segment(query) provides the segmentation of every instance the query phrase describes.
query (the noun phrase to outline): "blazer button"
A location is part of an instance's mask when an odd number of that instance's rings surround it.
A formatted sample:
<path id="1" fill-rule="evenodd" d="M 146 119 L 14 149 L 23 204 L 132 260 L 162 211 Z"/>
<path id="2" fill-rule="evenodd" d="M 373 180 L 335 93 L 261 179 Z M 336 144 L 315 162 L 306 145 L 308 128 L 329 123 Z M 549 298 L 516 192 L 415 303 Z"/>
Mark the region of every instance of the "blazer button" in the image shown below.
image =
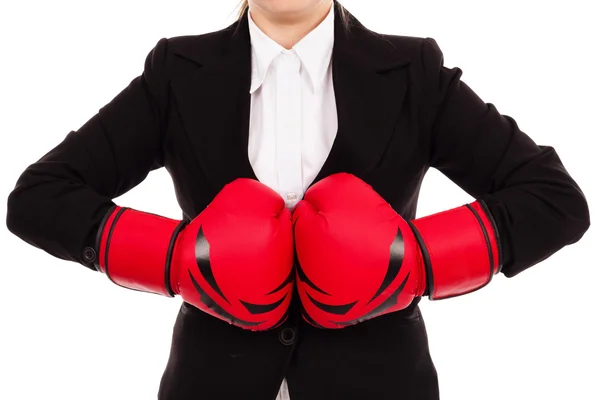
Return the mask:
<path id="1" fill-rule="evenodd" d="M 94 262 L 96 259 L 96 251 L 91 247 L 85 247 L 83 251 L 83 257 L 86 262 Z"/>
<path id="2" fill-rule="evenodd" d="M 293 344 L 294 342 L 295 337 L 295 333 L 294 329 L 287 327 L 279 331 L 279 339 L 282 344 L 288 346 Z"/>

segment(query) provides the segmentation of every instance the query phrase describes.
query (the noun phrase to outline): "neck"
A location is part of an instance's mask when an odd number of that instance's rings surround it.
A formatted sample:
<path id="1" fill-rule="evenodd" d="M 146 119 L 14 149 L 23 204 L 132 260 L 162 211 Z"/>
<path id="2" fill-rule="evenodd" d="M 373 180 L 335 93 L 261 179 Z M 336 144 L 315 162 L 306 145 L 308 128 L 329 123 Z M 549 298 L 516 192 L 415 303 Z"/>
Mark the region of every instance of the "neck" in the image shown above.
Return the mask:
<path id="1" fill-rule="evenodd" d="M 262 9 L 250 1 L 249 8 L 250 16 L 256 25 L 268 36 L 283 47 L 289 50 L 305 36 L 321 23 L 327 15 L 330 9 L 333 0 L 325 0 L 319 2 L 312 8 L 299 11 L 289 12 L 282 13 L 282 12 L 273 13 L 268 10 Z"/>

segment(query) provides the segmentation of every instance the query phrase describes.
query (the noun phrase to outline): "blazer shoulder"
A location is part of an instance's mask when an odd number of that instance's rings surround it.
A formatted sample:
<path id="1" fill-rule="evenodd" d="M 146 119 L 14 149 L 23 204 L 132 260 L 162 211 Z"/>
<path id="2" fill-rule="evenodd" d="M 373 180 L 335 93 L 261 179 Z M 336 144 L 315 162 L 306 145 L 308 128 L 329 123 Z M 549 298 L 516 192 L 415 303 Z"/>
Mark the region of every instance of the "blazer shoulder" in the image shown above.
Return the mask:
<path id="1" fill-rule="evenodd" d="M 402 35 L 398 35 L 379 33 L 373 33 L 379 36 L 383 40 L 387 41 L 392 48 L 400 49 L 411 52 L 417 54 L 420 50 L 422 48 L 423 42 L 426 38 L 422 37 Z"/>
<path id="2" fill-rule="evenodd" d="M 226 28 L 201 34 L 176 36 L 168 38 L 168 44 L 170 56 L 181 61 L 190 61 L 196 64 L 202 65 L 206 61 L 223 56 L 229 47 L 228 45 L 234 35 L 236 23 Z"/>
<path id="3" fill-rule="evenodd" d="M 400 35 L 380 34 L 381 38 L 389 42 L 391 51 L 399 51 L 403 53 L 408 53 L 411 61 L 424 66 L 433 65 L 439 65 L 443 64 L 443 53 L 436 40 L 431 37 L 423 37 Z"/>
<path id="4" fill-rule="evenodd" d="M 195 35 L 185 35 L 160 38 L 149 52 L 146 58 L 144 70 L 147 79 L 161 81 L 169 81 L 173 77 L 185 75 L 189 72 L 193 71 L 206 60 L 222 51 L 226 38 L 225 30 L 224 30 Z"/>
<path id="5" fill-rule="evenodd" d="M 443 54 L 437 42 L 434 38 L 426 36 L 424 37 L 405 35 L 390 34 L 373 31 L 361 25 L 356 31 L 363 33 L 355 36 L 363 38 L 359 41 L 369 48 L 371 53 L 377 56 L 403 62 L 407 62 L 413 66 L 411 67 L 424 68 L 443 64 Z"/>
<path id="6" fill-rule="evenodd" d="M 200 34 L 175 36 L 168 39 L 170 48 L 172 49 L 173 54 L 189 54 L 199 50 L 203 52 L 213 51 L 230 39 L 233 32 L 232 28 L 230 27 L 224 29 Z"/>

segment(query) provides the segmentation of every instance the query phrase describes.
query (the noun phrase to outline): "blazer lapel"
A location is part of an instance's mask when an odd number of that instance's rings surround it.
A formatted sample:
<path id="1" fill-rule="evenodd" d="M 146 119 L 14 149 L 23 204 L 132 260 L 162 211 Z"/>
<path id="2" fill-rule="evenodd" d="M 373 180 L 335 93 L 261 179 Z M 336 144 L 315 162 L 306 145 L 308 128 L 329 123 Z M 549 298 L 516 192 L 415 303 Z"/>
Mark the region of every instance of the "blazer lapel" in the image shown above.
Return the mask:
<path id="1" fill-rule="evenodd" d="M 403 68 L 409 64 L 408 55 L 395 48 L 381 35 L 365 28 L 355 17 L 348 13 L 351 26 L 350 30 L 346 30 L 340 16 L 342 6 L 336 0 L 335 37 L 332 58 L 332 74 L 338 119 L 338 131 L 328 158 L 313 183 L 336 172 L 346 172 L 351 173 L 363 179 L 377 166 L 394 131 L 395 122 L 402 108 L 407 89 L 407 69 Z"/>
<path id="2" fill-rule="evenodd" d="M 200 168 L 216 190 L 220 190 L 224 185 L 239 177 L 257 179 L 250 164 L 247 151 L 250 111 L 251 51 L 247 16 L 214 35 L 214 40 L 199 35 L 196 44 L 193 48 L 177 49 L 177 54 L 197 64 L 192 72 L 178 77 L 172 81 L 173 92 L 184 128 Z"/>

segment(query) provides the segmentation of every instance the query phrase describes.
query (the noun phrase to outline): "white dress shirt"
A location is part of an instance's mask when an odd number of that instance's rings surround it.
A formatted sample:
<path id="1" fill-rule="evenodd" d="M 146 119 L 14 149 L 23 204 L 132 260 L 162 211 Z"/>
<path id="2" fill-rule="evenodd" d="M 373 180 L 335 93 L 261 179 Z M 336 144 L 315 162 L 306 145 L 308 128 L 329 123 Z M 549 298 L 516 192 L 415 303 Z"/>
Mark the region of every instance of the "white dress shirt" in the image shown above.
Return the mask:
<path id="1" fill-rule="evenodd" d="M 291 209 L 301 198 L 322 167 L 330 151 L 338 129 L 337 114 L 331 70 L 331 57 L 334 39 L 334 13 L 332 5 L 327 17 L 289 51 L 263 33 L 248 15 L 252 54 L 251 104 L 248 155 L 255 174 L 260 181 L 280 193 Z M 286 379 L 284 379 L 277 400 L 290 400 Z"/>
<path id="2" fill-rule="evenodd" d="M 301 198 L 322 167 L 330 151 L 337 132 L 337 114 L 331 70 L 331 59 L 334 37 L 334 15 L 333 4 L 327 17 L 289 51 L 263 33 L 249 16 L 249 25 L 252 53 L 251 105 L 248 154 L 254 172 L 259 180 L 282 195 L 288 207 L 293 207 Z"/>

